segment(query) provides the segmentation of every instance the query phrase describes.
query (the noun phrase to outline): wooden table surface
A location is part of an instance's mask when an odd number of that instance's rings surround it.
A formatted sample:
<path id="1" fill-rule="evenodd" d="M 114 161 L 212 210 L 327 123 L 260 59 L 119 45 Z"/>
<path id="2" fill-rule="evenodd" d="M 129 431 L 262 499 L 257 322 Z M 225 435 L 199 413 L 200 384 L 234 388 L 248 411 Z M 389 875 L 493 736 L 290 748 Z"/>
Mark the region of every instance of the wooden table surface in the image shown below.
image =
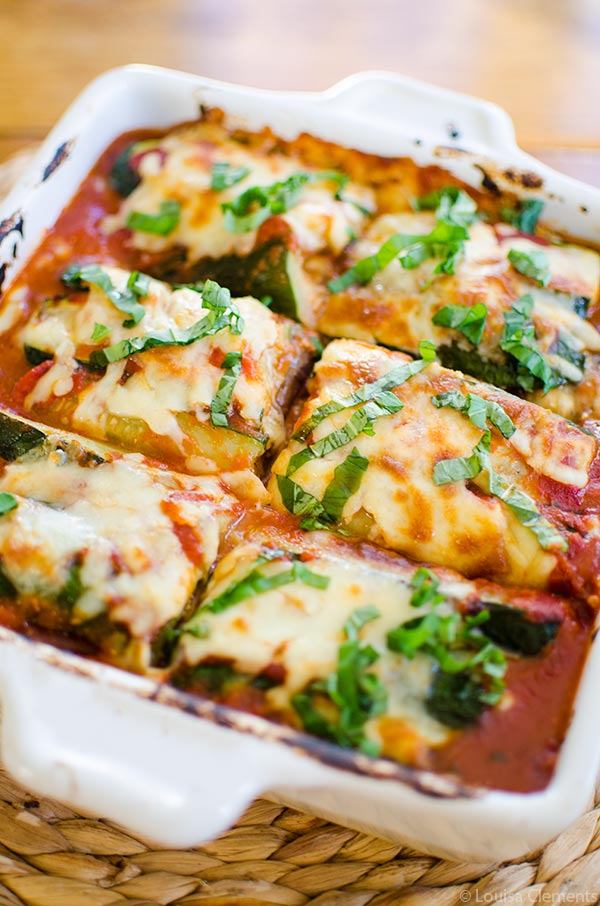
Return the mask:
<path id="1" fill-rule="evenodd" d="M 556 167 L 600 186 L 600 0 L 383 0 L 148 0 L 0 0 L 0 160 L 44 135 L 80 89 L 103 69 L 130 62 L 145 62 L 178 68 L 212 77 L 259 86 L 318 90 L 360 69 L 387 69 L 488 98 L 503 106 L 514 119 L 520 145 Z"/>

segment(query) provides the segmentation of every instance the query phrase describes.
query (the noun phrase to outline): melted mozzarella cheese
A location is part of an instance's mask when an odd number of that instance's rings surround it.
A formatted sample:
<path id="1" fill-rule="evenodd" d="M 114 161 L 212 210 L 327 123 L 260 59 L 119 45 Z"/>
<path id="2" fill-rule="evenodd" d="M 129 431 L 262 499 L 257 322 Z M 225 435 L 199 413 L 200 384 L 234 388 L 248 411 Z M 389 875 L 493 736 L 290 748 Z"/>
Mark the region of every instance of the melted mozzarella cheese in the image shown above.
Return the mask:
<path id="1" fill-rule="evenodd" d="M 425 702 L 432 677 L 432 663 L 425 655 L 410 661 L 389 651 L 385 642 L 387 632 L 416 615 L 410 603 L 413 566 L 399 573 L 325 553 L 310 560 L 307 565 L 313 573 L 329 578 L 327 589 L 317 589 L 298 581 L 252 596 L 217 614 L 201 609 L 193 622 L 202 628 L 202 639 L 185 633 L 180 642 L 179 659 L 192 666 L 210 657 L 231 660 L 237 671 L 255 676 L 271 664 L 285 667 L 285 680 L 265 693 L 273 709 L 289 710 L 291 697 L 315 679 L 323 679 L 336 670 L 339 647 L 345 639 L 343 625 L 357 608 L 371 604 L 381 615 L 361 629 L 361 639 L 373 645 L 381 657 L 370 669 L 384 680 L 388 689 L 386 717 L 409 723 L 429 745 L 438 745 L 448 738 L 450 730 L 427 713 Z M 260 552 L 259 545 L 247 544 L 240 547 L 221 561 L 207 589 L 206 604 L 232 584 L 244 578 L 253 567 Z M 260 566 L 260 573 L 274 575 L 289 568 L 289 561 L 275 561 Z M 379 718 L 373 718 L 366 727 L 368 736 L 377 740 Z M 461 592 L 468 592 L 470 586 L 465 582 Z"/>
<path id="2" fill-rule="evenodd" d="M 231 201 L 249 188 L 257 186 L 266 187 L 285 180 L 298 171 L 317 173 L 316 168 L 305 168 L 297 161 L 279 153 L 267 154 L 256 149 L 249 149 L 229 139 L 217 144 L 199 141 L 194 135 L 173 134 L 160 141 L 159 150 L 143 156 L 140 167 L 141 183 L 123 202 L 117 215 L 105 218 L 104 227 L 109 232 L 123 228 L 131 211 L 156 214 L 165 199 L 176 199 L 181 206 L 179 223 L 167 238 L 138 231 L 133 231 L 133 244 L 142 251 L 158 252 L 175 245 L 184 246 L 192 262 L 201 258 L 219 258 L 229 254 L 246 255 L 254 245 L 257 230 L 236 234 L 226 229 L 221 204 Z M 372 189 L 352 183 L 345 186 L 343 200 L 335 198 L 336 187 L 327 181 L 305 184 L 297 204 L 282 217 L 291 226 L 296 242 L 307 253 L 328 250 L 338 255 L 348 242 L 348 235 L 360 229 L 366 217 L 352 201 L 369 210 L 375 209 Z M 220 191 L 211 191 L 211 172 L 214 163 L 227 163 L 234 167 L 247 167 L 251 173 L 235 185 Z"/>
<path id="3" fill-rule="evenodd" d="M 556 562 L 555 552 L 543 550 L 535 534 L 524 526 L 501 500 L 462 480 L 438 486 L 433 483 L 433 468 L 439 460 L 469 456 L 484 433 L 464 415 L 449 408 L 435 408 L 430 397 L 451 390 L 476 394 L 501 404 L 519 429 L 509 441 L 493 429 L 492 466 L 514 486 L 536 499 L 540 475 L 580 489 L 587 484 L 589 468 L 598 448 L 595 440 L 551 413 L 488 386 L 471 381 L 434 363 L 394 391 L 404 404 L 401 412 L 376 419 L 373 436 L 362 434 L 322 458 L 310 460 L 293 473 L 292 480 L 319 500 L 353 446 L 370 462 L 355 493 L 349 496 L 344 506 L 342 525 L 355 533 L 420 560 L 450 566 L 469 576 L 483 575 L 512 584 L 545 587 Z M 341 340 L 330 343 L 316 369 L 315 391 L 300 417 L 301 423 L 321 404 L 344 397 L 366 382 L 373 381 L 407 359 L 402 355 L 355 342 Z M 304 446 L 293 440 L 275 462 L 270 486 L 276 507 L 285 511 L 275 476 L 285 474 L 290 457 Z M 345 425 L 352 411 L 345 410 L 328 417 L 313 431 L 314 442 Z"/>
<path id="4" fill-rule="evenodd" d="M 581 295 L 594 301 L 600 293 L 600 256 L 597 252 L 574 245 L 542 246 L 525 237 L 515 237 L 512 228 L 476 222 L 469 227 L 469 237 L 464 246 L 464 255 L 456 265 L 454 274 L 431 280 L 437 261 L 430 258 L 414 269 L 404 269 L 397 257 L 376 275 L 367 286 L 331 295 L 318 321 L 318 329 L 332 336 L 342 336 L 382 343 L 416 353 L 420 339 L 430 338 L 440 347 L 454 342 L 467 353 L 475 351 L 473 346 L 459 331 L 433 324 L 432 317 L 443 307 L 449 305 L 471 306 L 476 302 L 484 303 L 487 310 L 485 328 L 475 353 L 485 360 L 502 363 L 506 357 L 498 345 L 505 325 L 504 315 L 517 298 L 526 293 L 533 295 L 534 307 L 531 316 L 538 346 L 549 362 L 574 383 L 565 388 L 531 395 L 537 402 L 572 419 L 582 418 L 589 414 L 600 415 L 600 369 L 589 354 L 585 374 L 554 354 L 553 349 L 559 337 L 577 352 L 596 353 L 600 351 L 600 334 L 592 324 L 573 311 L 569 294 Z M 435 216 L 428 212 L 386 214 L 374 220 L 362 239 L 351 247 L 348 257 L 349 266 L 376 253 L 384 242 L 396 233 L 415 235 L 426 234 L 435 226 Z M 511 247 L 522 251 L 542 250 L 547 257 L 551 278 L 549 288 L 543 289 L 517 272 L 506 258 Z"/>
<path id="5" fill-rule="evenodd" d="M 288 324 L 251 297 L 235 300 L 244 322 L 243 332 L 238 337 L 226 329 L 186 346 L 169 346 L 146 351 L 136 357 L 136 372 L 124 378 L 128 360 L 118 361 L 108 366 L 104 375 L 82 391 L 72 419 L 73 427 L 97 437 L 111 415 L 142 419 L 156 435 L 167 436 L 180 446 L 186 438 L 176 418 L 179 413 L 191 413 L 200 423 L 209 421 L 211 404 L 224 373 L 219 364 L 227 352 L 241 352 L 245 364 L 233 390 L 232 403 L 241 417 L 256 432 L 266 435 L 269 445 L 279 445 L 284 439 L 284 414 L 276 399 L 285 380 L 295 346 L 298 356 L 298 343 L 290 338 Z M 125 339 L 159 331 L 185 330 L 207 315 L 208 310 L 203 308 L 201 294 L 190 289 L 172 290 L 164 284 L 153 280 L 142 302 L 145 312 L 143 319 L 134 328 L 123 327 L 124 316 L 98 287 L 91 287 L 84 304 L 61 303 L 55 307 L 47 306 L 20 332 L 20 339 L 26 345 L 54 354 L 55 360 L 51 368 L 43 374 L 27 397 L 26 404 L 30 409 L 54 396 L 67 396 L 72 390 L 77 350 L 90 345 L 95 323 L 104 324 L 111 331 L 106 343 L 113 344 Z M 129 276 L 126 271 L 106 267 L 106 271 L 116 288 L 123 290 Z"/>
<path id="6" fill-rule="evenodd" d="M 220 536 L 233 517 L 234 503 L 216 479 L 192 479 L 172 473 L 156 473 L 124 459 L 83 468 L 58 450 L 43 458 L 35 455 L 7 464 L 0 478 L 0 490 L 17 496 L 18 507 L 0 518 L 0 556 L 3 570 L 20 593 L 56 597 L 65 586 L 70 569 L 77 563 L 83 592 L 75 604 L 72 616 L 74 622 L 83 622 L 107 610 L 112 621 L 124 623 L 135 637 L 146 638 L 171 618 L 178 616 L 200 578 L 206 575 L 217 554 Z M 191 560 L 179 539 L 178 526 L 185 532 L 196 554 Z"/>

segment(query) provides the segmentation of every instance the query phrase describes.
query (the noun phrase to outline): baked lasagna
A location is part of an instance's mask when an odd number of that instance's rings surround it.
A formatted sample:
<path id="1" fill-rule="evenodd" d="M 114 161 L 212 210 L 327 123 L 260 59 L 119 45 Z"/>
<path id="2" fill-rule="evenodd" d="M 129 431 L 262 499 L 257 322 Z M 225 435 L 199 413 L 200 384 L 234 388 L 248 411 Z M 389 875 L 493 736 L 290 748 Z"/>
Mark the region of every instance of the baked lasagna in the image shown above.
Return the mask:
<path id="1" fill-rule="evenodd" d="M 107 150 L 0 302 L 0 617 L 5 625 L 236 708 L 241 708 L 349 750 L 449 774 L 473 784 L 520 791 L 543 789 L 553 774 L 599 606 L 600 516 L 598 446 L 600 255 L 547 223 L 540 193 L 507 194 L 460 184 L 441 169 L 362 153 L 303 135 L 293 140 L 229 126 L 222 112 L 206 109 L 197 123 L 121 136 Z"/>

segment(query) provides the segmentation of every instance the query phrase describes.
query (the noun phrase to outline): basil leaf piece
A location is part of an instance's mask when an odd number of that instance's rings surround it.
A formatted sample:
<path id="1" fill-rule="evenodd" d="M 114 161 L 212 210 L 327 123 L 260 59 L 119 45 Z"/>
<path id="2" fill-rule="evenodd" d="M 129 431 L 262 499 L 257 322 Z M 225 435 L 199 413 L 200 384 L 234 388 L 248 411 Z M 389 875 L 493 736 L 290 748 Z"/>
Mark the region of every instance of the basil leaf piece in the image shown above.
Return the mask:
<path id="1" fill-rule="evenodd" d="M 291 174 L 287 179 L 265 186 L 252 186 L 231 201 L 225 202 L 221 205 L 224 216 L 224 226 L 229 231 L 238 234 L 253 231 L 271 216 L 285 213 L 299 202 L 302 190 L 306 184 L 327 181 L 334 181 L 339 186 L 334 197 L 340 198 L 339 194 L 348 181 L 348 176 L 333 170 L 313 172 L 299 171 Z"/>
<path id="2" fill-rule="evenodd" d="M 331 415 L 341 411 L 371 400 L 376 400 L 384 405 L 392 406 L 390 391 L 404 383 L 411 377 L 424 369 L 432 359 L 423 359 L 400 365 L 377 380 L 363 385 L 347 397 L 336 400 L 332 400 L 316 408 L 308 419 L 299 425 L 292 435 L 293 440 L 305 440 L 320 423 Z M 424 347 L 423 351 L 429 356 L 429 350 Z M 397 400 L 402 408 L 401 401 Z"/>
<path id="3" fill-rule="evenodd" d="M 504 437 L 509 438 L 516 432 L 516 426 L 501 405 L 470 393 L 466 397 L 458 391 L 450 391 L 432 396 L 432 402 L 437 408 L 450 407 L 460 412 L 467 414 L 472 423 L 481 428 L 486 429 L 488 421 L 502 433 Z"/>
<path id="4" fill-rule="evenodd" d="M 585 367 L 586 358 L 585 354 L 572 346 L 569 341 L 570 335 L 559 328 L 557 340 L 549 350 L 569 363 L 573 365 L 582 373 L 580 379 L 583 378 L 583 374 Z"/>
<path id="5" fill-rule="evenodd" d="M 508 253 L 508 259 L 514 268 L 520 273 L 534 280 L 544 287 L 549 284 L 551 277 L 548 260 L 546 255 L 541 249 L 532 249 L 528 252 L 521 251 L 516 249 L 511 249 Z"/>
<path id="6" fill-rule="evenodd" d="M 94 328 L 90 338 L 92 342 L 99 342 L 107 337 L 111 332 L 110 328 L 104 325 L 97 322 L 94 324 Z"/>
<path id="7" fill-rule="evenodd" d="M 7 492 L 0 492 L 0 516 L 5 515 L 18 507 L 18 502 L 16 498 L 11 494 Z"/>
<path id="8" fill-rule="evenodd" d="M 358 635 L 363 626 L 372 621 L 380 616 L 379 610 L 372 605 L 366 605 L 359 608 L 353 612 L 344 625 L 344 631 L 348 640 L 354 640 L 358 638 Z"/>
<path id="9" fill-rule="evenodd" d="M 305 690 L 292 698 L 292 704 L 305 730 L 321 737 L 329 739 L 346 748 L 357 748 L 367 754 L 378 755 L 379 746 L 365 737 L 364 728 L 368 720 L 385 712 L 387 705 L 387 690 L 377 675 L 369 671 L 369 667 L 378 660 L 380 655 L 372 646 L 361 641 L 358 634 L 365 623 L 381 616 L 376 608 L 368 606 L 356 610 L 344 625 L 346 639 L 339 648 L 336 671 L 323 680 L 315 681 L 307 686 Z M 338 712 L 334 720 L 330 715 L 332 704 Z M 318 708 L 321 702 L 327 707 L 327 715 Z"/>
<path id="10" fill-rule="evenodd" d="M 211 403 L 210 412 L 210 420 L 213 425 L 224 427 L 228 427 L 228 412 L 236 383 L 241 373 L 242 367 L 242 354 L 239 352 L 230 352 L 224 357 L 221 367 L 225 372 L 219 383 L 217 392 Z"/>
<path id="11" fill-rule="evenodd" d="M 519 298 L 503 316 L 505 323 L 499 344 L 501 349 L 509 355 L 516 359 L 519 364 L 517 379 L 519 386 L 527 392 L 531 392 L 535 387 L 535 381 L 538 380 L 542 385 L 544 393 L 564 382 L 564 378 L 552 369 L 538 348 L 535 338 L 535 328 L 530 318 L 534 305 L 533 297 L 528 293 Z"/>
<path id="12" fill-rule="evenodd" d="M 374 276 L 397 258 L 404 269 L 413 269 L 429 258 L 438 257 L 442 259 L 434 268 L 433 276 L 442 273 L 453 274 L 457 263 L 464 253 L 464 242 L 469 237 L 465 227 L 439 221 L 429 234 L 415 235 L 396 233 L 385 242 L 376 253 L 360 260 L 347 271 L 327 284 L 331 293 L 338 293 L 354 284 L 364 285 L 370 282 Z"/>
<path id="13" fill-rule="evenodd" d="M 152 214 L 136 211 L 130 211 L 126 219 L 125 226 L 132 230 L 162 236 L 169 236 L 179 223 L 180 219 L 181 206 L 180 202 L 174 199 L 167 199 L 161 202 L 158 214 Z"/>
<path id="14" fill-rule="evenodd" d="M 212 167 L 211 174 L 211 183 L 210 188 L 214 191 L 222 191 L 235 185 L 247 177 L 251 172 L 250 168 L 243 166 L 234 166 L 228 162 L 215 162 Z"/>
<path id="15" fill-rule="evenodd" d="M 421 653 L 436 661 L 433 682 L 426 700 L 427 709 L 441 722 L 449 726 L 463 726 L 473 721 L 486 706 L 499 701 L 505 688 L 503 678 L 506 668 L 506 660 L 502 651 L 482 634 L 489 615 L 488 610 L 482 610 L 475 616 L 465 616 L 455 612 L 443 616 L 435 608 L 446 599 L 438 594 L 434 576 L 427 569 L 416 571 L 412 585 L 417 584 L 419 593 L 424 588 L 429 599 L 422 602 L 430 605 L 431 610 L 423 616 L 408 620 L 387 633 L 387 645 L 389 649 L 411 660 Z M 440 690 L 469 687 L 468 708 L 460 695 L 458 701 L 446 702 Z M 453 681 L 454 677 L 461 677 L 460 684 Z M 448 680 L 440 681 L 440 676 L 446 676 Z"/>
<path id="16" fill-rule="evenodd" d="M 109 275 L 102 267 L 96 264 L 82 265 L 75 264 L 68 267 L 62 275 L 61 280 L 66 285 L 77 290 L 83 290 L 83 284 L 93 285 L 99 288 L 119 311 L 129 315 L 123 323 L 123 327 L 130 328 L 139 323 L 144 316 L 145 310 L 138 299 L 147 295 L 151 279 L 146 275 L 136 271 L 131 273 L 124 290 L 117 289 Z"/>
<path id="17" fill-rule="evenodd" d="M 415 572 L 411 580 L 411 584 L 412 594 L 410 600 L 410 606 L 417 608 L 427 605 L 435 606 L 445 600 L 444 596 L 438 592 L 439 586 L 439 579 L 428 569 L 424 567 L 420 567 Z"/>
<path id="18" fill-rule="evenodd" d="M 445 306 L 433 315 L 432 323 L 437 326 L 449 327 L 457 330 L 461 333 L 474 345 L 478 345 L 482 338 L 487 318 L 487 308 L 484 303 L 478 302 L 471 306 L 453 305 Z"/>
<path id="19" fill-rule="evenodd" d="M 323 499 L 319 500 L 296 483 L 287 475 L 277 475 L 277 482 L 282 501 L 287 510 L 295 515 L 304 517 L 300 527 L 306 530 L 324 529 L 329 530 L 340 522 L 344 506 L 349 498 L 358 490 L 364 473 L 369 465 L 369 460 L 361 455 L 357 448 L 354 448 L 345 460 L 336 467 L 332 478 L 325 490 Z"/>
<path id="20" fill-rule="evenodd" d="M 85 590 L 81 578 L 81 563 L 75 563 L 70 567 L 65 585 L 57 595 L 57 603 L 62 606 L 69 609 L 73 608 Z"/>
<path id="21" fill-rule="evenodd" d="M 524 492 L 512 486 L 508 480 L 493 469 L 489 455 L 491 447 L 491 431 L 486 430 L 470 456 L 443 460 L 434 464 L 433 477 L 434 485 L 442 485 L 456 481 L 473 479 L 483 472 L 487 473 L 489 494 L 496 497 L 506 504 L 521 524 L 533 532 L 544 550 L 567 550 L 569 544 L 558 531 L 539 511 L 533 499 Z"/>
<path id="22" fill-rule="evenodd" d="M 349 443 L 362 433 L 373 436 L 374 432 L 374 422 L 380 417 L 395 413 L 403 409 L 403 404 L 393 393 L 384 392 L 375 399 L 363 403 L 351 416 L 343 427 L 327 435 L 291 456 L 286 471 L 286 475 L 290 476 L 307 462 L 317 458 L 321 458 Z"/>
<path id="23" fill-rule="evenodd" d="M 494 471 L 491 467 L 487 467 L 489 486 L 490 493 L 504 502 L 522 525 L 529 529 L 535 534 L 543 550 L 554 549 L 564 551 L 568 550 L 568 543 L 549 521 L 542 516 L 532 498 L 524 492 L 513 487 L 505 477 Z"/>
<path id="24" fill-rule="evenodd" d="M 482 470 L 481 461 L 475 452 L 467 457 L 454 458 L 438 461 L 434 466 L 433 476 L 434 484 L 437 486 L 455 482 L 461 480 L 469 480 L 478 476 Z"/>
<path id="25" fill-rule="evenodd" d="M 311 587 L 321 590 L 327 589 L 330 581 L 329 577 L 312 572 L 306 565 L 298 559 L 299 555 L 292 552 L 278 550 L 274 551 L 264 550 L 255 562 L 254 568 L 242 579 L 234 583 L 218 596 L 202 605 L 201 610 L 207 610 L 213 613 L 219 613 L 250 597 L 268 592 L 294 582 L 299 581 Z M 290 569 L 270 575 L 265 575 L 259 567 L 268 562 L 274 562 L 278 560 L 292 560 Z M 187 623 L 184 631 L 189 632 Z"/>
<path id="26" fill-rule="evenodd" d="M 361 455 L 356 446 L 341 464 L 334 469 L 334 476 L 326 488 L 321 502 L 330 523 L 336 524 L 340 522 L 343 510 L 348 499 L 356 493 L 362 480 L 363 475 L 368 467 L 370 461 Z"/>
<path id="27" fill-rule="evenodd" d="M 467 227 L 477 219 L 477 206 L 471 197 L 461 189 L 452 186 L 446 187 L 415 199 L 414 206 L 416 210 L 435 210 L 436 219 L 446 223 L 463 227 Z"/>
<path id="28" fill-rule="evenodd" d="M 294 515 L 314 517 L 315 522 L 325 522 L 327 518 L 323 507 L 321 501 L 308 492 L 286 475 L 277 475 L 277 482 L 282 501 L 287 510 Z"/>
<path id="29" fill-rule="evenodd" d="M 538 199 L 527 199 L 519 202 L 516 208 L 503 208 L 500 213 L 501 219 L 512 225 L 522 233 L 534 234 L 536 229 L 537 223 L 545 205 L 544 202 Z"/>
<path id="30" fill-rule="evenodd" d="M 94 365 L 103 367 L 138 353 L 161 346 L 186 346 L 207 336 L 213 335 L 226 328 L 234 335 L 242 334 L 244 321 L 228 290 L 208 279 L 201 291 L 203 307 L 209 309 L 209 314 L 186 329 L 174 329 L 152 333 L 124 340 L 110 346 L 95 350 L 90 355 L 90 362 Z M 189 286 L 196 291 L 196 287 Z"/>

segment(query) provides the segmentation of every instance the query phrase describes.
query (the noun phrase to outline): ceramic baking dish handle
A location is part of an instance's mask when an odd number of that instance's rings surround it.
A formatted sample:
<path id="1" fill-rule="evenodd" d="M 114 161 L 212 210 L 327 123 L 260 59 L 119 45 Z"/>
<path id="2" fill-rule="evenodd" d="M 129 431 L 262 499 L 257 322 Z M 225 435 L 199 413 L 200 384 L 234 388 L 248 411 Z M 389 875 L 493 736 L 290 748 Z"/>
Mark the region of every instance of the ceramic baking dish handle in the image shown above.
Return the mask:
<path id="1" fill-rule="evenodd" d="M 507 113 L 492 103 L 422 83 L 403 76 L 384 72 L 366 72 L 345 79 L 325 93 L 326 103 L 353 114 L 364 124 L 370 122 L 379 126 L 406 128 L 405 123 L 413 124 L 415 139 L 496 155 L 517 150 L 513 124 Z"/>
<path id="2" fill-rule="evenodd" d="M 282 775 L 293 753 L 255 738 L 132 695 L 124 689 L 115 689 L 37 660 L 17 645 L 0 644 L 0 690 L 3 698 L 2 757 L 9 772 L 30 791 L 62 800 L 89 814 L 114 821 L 142 836 L 178 848 L 199 844 L 226 830 L 254 798 Z"/>

